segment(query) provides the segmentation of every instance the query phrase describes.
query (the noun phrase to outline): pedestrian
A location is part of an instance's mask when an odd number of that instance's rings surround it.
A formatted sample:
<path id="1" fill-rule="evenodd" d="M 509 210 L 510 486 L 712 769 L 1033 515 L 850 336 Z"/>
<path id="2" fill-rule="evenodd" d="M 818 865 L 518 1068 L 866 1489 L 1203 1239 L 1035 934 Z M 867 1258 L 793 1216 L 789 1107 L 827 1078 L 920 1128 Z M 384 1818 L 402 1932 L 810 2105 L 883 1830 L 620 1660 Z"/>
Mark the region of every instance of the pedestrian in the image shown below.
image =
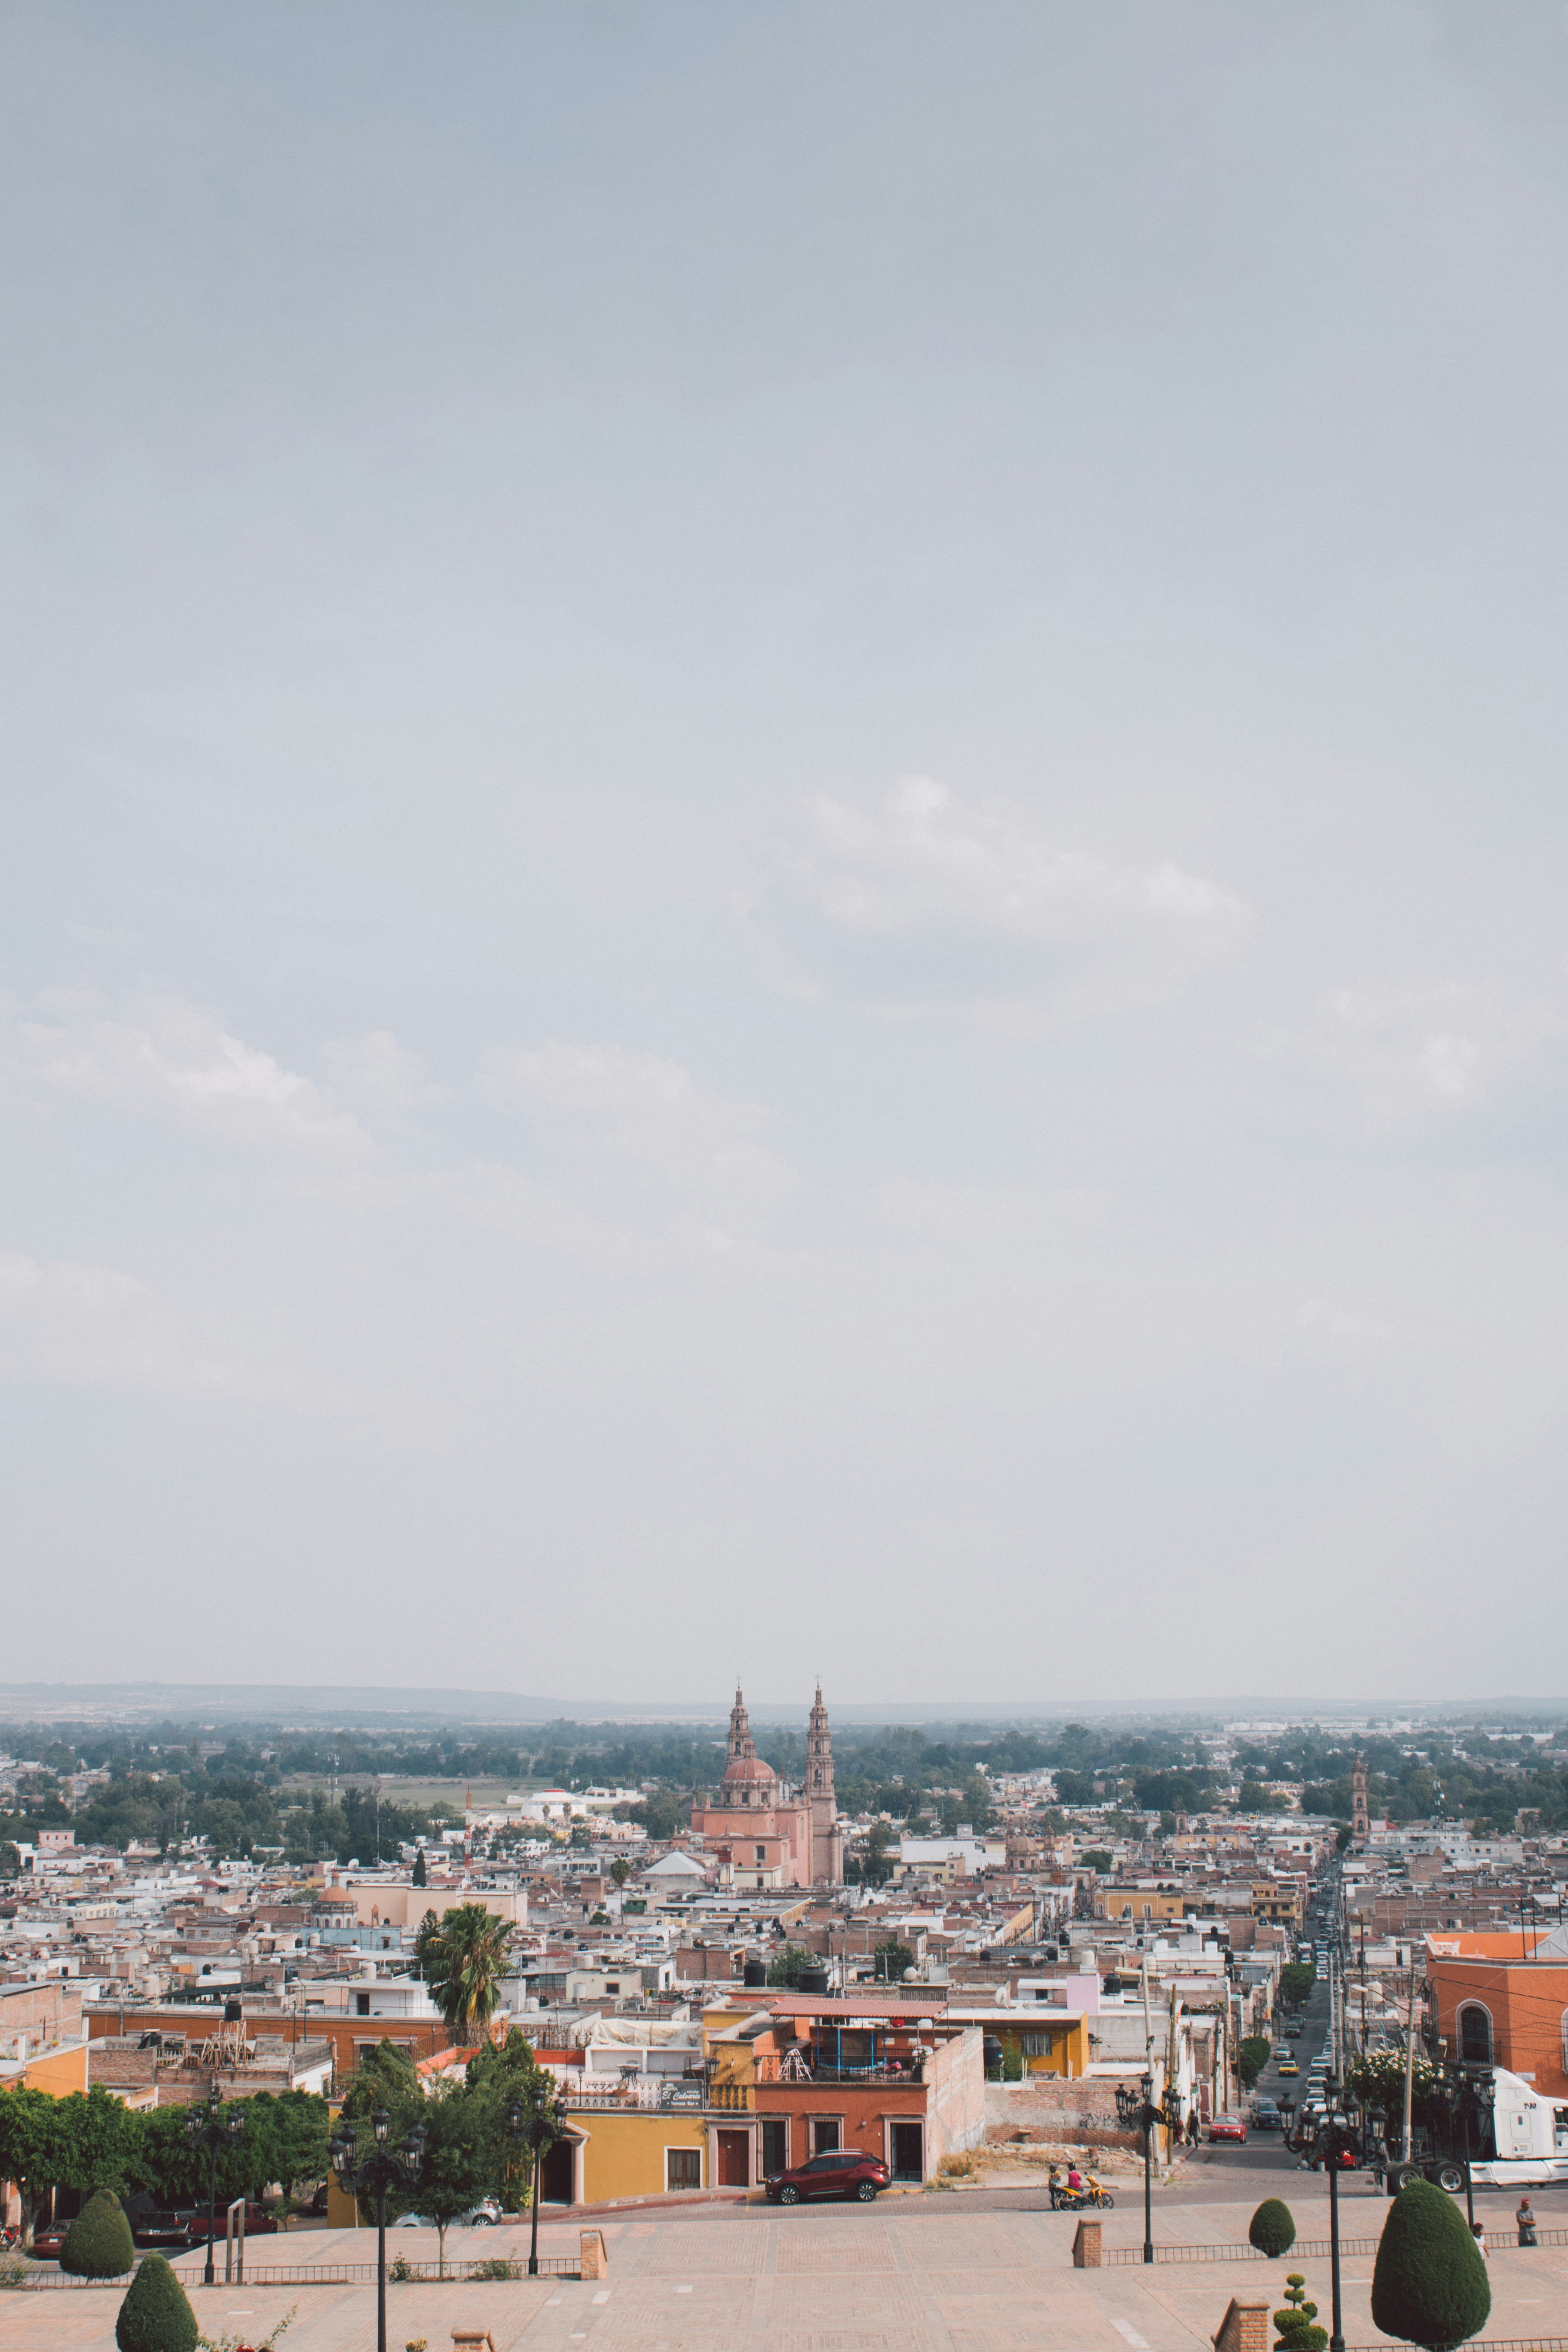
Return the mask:
<path id="1" fill-rule="evenodd" d="M 1484 2261 L 1490 2261 L 1482 2223 L 1478 2221 L 1471 2224 L 1472 2233 L 1479 2252 Z"/>
<path id="2" fill-rule="evenodd" d="M 1538 2246 L 1536 2220 L 1528 2195 L 1522 2197 L 1516 2214 L 1519 2246 L 1522 2248 Z"/>
<path id="3" fill-rule="evenodd" d="M 1187 2122 L 1186 2132 L 1187 2146 L 1194 2148 L 1199 2143 L 1199 2113 L 1195 2105 L 1190 2111 Z"/>

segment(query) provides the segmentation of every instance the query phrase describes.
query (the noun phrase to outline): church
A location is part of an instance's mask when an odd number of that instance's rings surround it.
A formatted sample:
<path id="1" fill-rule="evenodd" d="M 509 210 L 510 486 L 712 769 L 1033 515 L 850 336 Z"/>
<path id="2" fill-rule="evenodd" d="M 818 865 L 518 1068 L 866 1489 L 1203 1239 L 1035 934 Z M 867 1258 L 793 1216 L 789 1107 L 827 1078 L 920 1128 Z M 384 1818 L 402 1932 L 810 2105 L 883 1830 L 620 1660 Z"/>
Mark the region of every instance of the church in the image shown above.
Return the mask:
<path id="1" fill-rule="evenodd" d="M 729 1883 L 738 1888 L 763 1890 L 844 1883 L 844 1837 L 837 1820 L 828 1717 L 818 1685 L 808 1721 L 806 1774 L 804 1792 L 793 1790 L 757 1752 L 740 1687 L 731 1715 L 724 1776 L 711 1802 L 700 1798 L 691 1807 L 692 1843 L 728 1866 Z"/>

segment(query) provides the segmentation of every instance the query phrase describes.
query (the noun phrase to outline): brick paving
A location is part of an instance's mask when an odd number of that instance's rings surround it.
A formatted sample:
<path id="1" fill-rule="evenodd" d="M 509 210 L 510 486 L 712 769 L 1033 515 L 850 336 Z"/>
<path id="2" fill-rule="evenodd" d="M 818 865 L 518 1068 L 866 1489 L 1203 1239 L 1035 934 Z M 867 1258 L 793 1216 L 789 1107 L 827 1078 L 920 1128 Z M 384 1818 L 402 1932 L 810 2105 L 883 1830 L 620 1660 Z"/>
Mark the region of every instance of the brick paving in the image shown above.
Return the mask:
<path id="1" fill-rule="evenodd" d="M 448 2352 L 454 2326 L 485 2326 L 502 2352 L 1206 2352 L 1232 2293 L 1277 2298 L 1288 2269 L 1301 2268 L 1326 2324 L 1329 2302 L 1327 2260 L 1072 2271 L 1073 2217 L 1024 2210 L 980 2210 L 958 2197 L 864 2208 L 752 2212 L 749 2228 L 718 2217 L 603 2221 L 611 2268 L 605 2282 L 529 2280 L 388 2285 L 388 2341 L 392 2352 L 424 2336 L 431 2352 Z M 298 2314 L 280 2352 L 369 2352 L 374 2342 L 374 2288 L 352 2286 L 196 2288 L 191 2296 L 205 2335 L 258 2341 L 291 2306 Z M 0 2295 L 0 2352 L 112 2352 L 116 2291 L 77 2290 Z M 1493 2254 L 1491 2339 L 1568 2335 L 1568 2248 L 1520 2252 L 1503 2244 Z M 1252 2201 L 1186 2210 L 1163 2219 L 1158 2235 L 1221 2244 L 1243 2240 Z M 1364 2256 L 1345 2264 L 1345 2336 L 1352 2346 L 1377 2343 L 1368 2310 L 1372 2263 Z M 526 2229 L 449 2234 L 448 2252 L 526 2257 Z M 312 2260 L 363 2260 L 374 2242 L 353 2231 L 313 2234 Z M 1106 2223 L 1107 2243 L 1137 2243 L 1142 2215 L 1120 2207 Z M 549 2224 L 541 2230 L 541 2253 L 575 2253 L 577 2228 Z M 435 2259 L 434 2232 L 396 2232 L 396 2249 L 417 2260 Z M 1297 2216 L 1305 2236 L 1316 2219 L 1316 2201 Z"/>

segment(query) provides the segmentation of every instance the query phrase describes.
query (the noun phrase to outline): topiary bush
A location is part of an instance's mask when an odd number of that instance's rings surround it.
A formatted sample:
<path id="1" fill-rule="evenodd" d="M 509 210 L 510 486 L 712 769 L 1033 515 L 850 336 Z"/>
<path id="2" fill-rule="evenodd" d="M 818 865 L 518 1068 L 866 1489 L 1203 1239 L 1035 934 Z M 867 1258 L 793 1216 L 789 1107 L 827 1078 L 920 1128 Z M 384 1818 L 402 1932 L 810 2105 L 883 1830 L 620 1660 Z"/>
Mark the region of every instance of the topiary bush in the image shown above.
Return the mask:
<path id="1" fill-rule="evenodd" d="M 1279 2340 L 1274 2352 L 1323 2352 L 1328 2341 L 1327 2331 L 1315 2324 L 1318 2305 L 1306 2299 L 1304 2274 L 1293 2273 L 1288 2275 L 1285 2307 L 1271 2315 Z"/>
<path id="2" fill-rule="evenodd" d="M 108 2189 L 97 2189 L 67 2231 L 58 2258 L 60 2270 L 80 2277 L 112 2278 L 126 2274 L 135 2268 L 135 2251 L 131 2229 L 117 2197 Z"/>
<path id="3" fill-rule="evenodd" d="M 1297 2233 L 1293 2217 L 1288 2206 L 1281 2200 L 1270 2198 L 1259 2204 L 1251 2220 L 1248 2234 L 1250 2245 L 1270 2257 L 1279 2257 L 1295 2242 Z"/>
<path id="4" fill-rule="evenodd" d="M 119 2310 L 114 2336 L 121 2352 L 196 2352 L 199 2336 L 195 2316 L 180 2281 L 164 2257 L 152 2252 L 143 2258 Z"/>
<path id="5" fill-rule="evenodd" d="M 1372 2293 L 1372 2316 L 1383 2334 L 1435 2349 L 1461 2345 L 1485 2326 L 1492 2303 L 1487 2267 L 1460 2210 L 1446 2193 L 1423 2179 L 1410 2180 L 1392 2202 L 1376 2256 Z"/>

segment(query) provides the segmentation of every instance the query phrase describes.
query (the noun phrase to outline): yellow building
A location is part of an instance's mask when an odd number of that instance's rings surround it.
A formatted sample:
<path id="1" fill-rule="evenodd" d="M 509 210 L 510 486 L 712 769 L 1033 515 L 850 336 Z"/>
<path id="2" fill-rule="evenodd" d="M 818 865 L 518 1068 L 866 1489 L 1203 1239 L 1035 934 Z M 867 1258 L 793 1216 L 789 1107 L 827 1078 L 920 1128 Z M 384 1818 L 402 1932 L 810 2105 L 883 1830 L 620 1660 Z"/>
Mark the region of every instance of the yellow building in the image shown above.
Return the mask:
<path id="1" fill-rule="evenodd" d="M 951 2025 L 978 2027 L 987 2043 L 994 2041 L 1002 2046 L 1005 2079 L 1037 2074 L 1080 2080 L 1091 2061 L 1087 2014 L 1041 2003 L 1037 2009 L 1023 2006 L 1010 2009 L 949 2007 L 944 2021 Z M 994 2051 L 985 2052 L 987 2074 L 994 2074 Z"/>
<path id="2" fill-rule="evenodd" d="M 1184 1915 L 1185 1897 L 1179 1888 L 1136 1885 L 1110 1885 L 1095 1889 L 1094 1916 L 1110 1921 L 1145 1923 L 1181 1921 Z"/>

